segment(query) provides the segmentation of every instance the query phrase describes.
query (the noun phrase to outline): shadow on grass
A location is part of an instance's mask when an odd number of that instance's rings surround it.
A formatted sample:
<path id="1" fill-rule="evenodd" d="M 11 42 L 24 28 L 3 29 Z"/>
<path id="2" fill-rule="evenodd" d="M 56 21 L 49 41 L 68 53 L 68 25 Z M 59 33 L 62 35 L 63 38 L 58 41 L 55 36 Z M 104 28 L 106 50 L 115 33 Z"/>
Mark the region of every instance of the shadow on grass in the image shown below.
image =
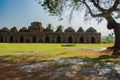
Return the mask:
<path id="1" fill-rule="evenodd" d="M 115 60 L 120 61 L 120 56 L 118 55 L 111 55 L 113 56 L 107 55 L 102 55 L 97 58 L 92 59 L 94 60 L 98 60 L 99 61 L 103 60 L 108 61 L 117 61 Z"/>
<path id="2" fill-rule="evenodd" d="M 119 80 L 120 78 L 120 73 L 118 72 L 120 69 L 118 69 L 119 68 L 120 65 L 120 61 L 112 61 L 114 59 L 118 59 L 120 60 L 120 59 L 117 55 L 117 57 L 113 56 L 103 55 L 96 58 L 80 57 L 76 57 L 62 58 L 55 60 L 49 61 L 51 60 L 47 60 L 36 62 L 37 61 L 32 61 L 33 63 L 28 62 L 29 64 L 21 66 L 23 71 L 23 73 L 27 71 L 29 69 L 34 72 L 35 70 L 37 74 L 38 72 L 40 76 L 41 73 L 41 75 L 40 80 L 63 80 L 61 79 L 66 80 L 86 80 L 86 78 L 89 78 L 89 80 Z M 29 58 L 34 56 L 30 55 L 30 56 L 19 55 L 21 56 L 8 55 L 6 56 L 4 56 L 0 57 L 0 60 L 6 61 L 10 61 L 9 62 L 16 60 L 15 59 L 21 60 L 22 61 L 20 62 L 25 61 Z M 30 78 L 29 75 L 26 79 Z M 31 75 L 35 76 L 37 75 L 33 74 Z M 116 67 L 119 67 L 118 68 L 116 68 L 115 70 L 115 66 Z M 50 72 L 50 74 L 47 73 Z M 26 77 L 28 75 L 27 73 Z M 46 63 L 43 62 L 48 62 Z M 42 65 L 43 67 L 40 66 Z M 74 75 L 72 76 L 69 75 Z M 106 79 L 103 78 L 108 78 Z M 39 66 L 36 66 L 37 65 Z"/>
<path id="3" fill-rule="evenodd" d="M 26 55 L 28 56 L 22 55 L 17 56 L 15 55 L 6 55 L 4 56 L 0 56 L 0 61 L 13 62 L 20 62 L 31 61 L 28 59 L 33 57 L 33 55 Z M 30 60 L 34 62 L 34 59 L 32 59 Z"/>
<path id="4" fill-rule="evenodd" d="M 39 62 L 50 61 L 48 60 L 40 60 L 42 59 L 37 60 L 38 56 L 39 58 L 43 56 L 29 55 L 17 55 L 19 56 L 13 55 L 6 55 L 4 56 L 0 56 L 0 61 L 12 61 L 10 62 L 14 61 L 12 62 L 17 61 L 23 62 L 27 61 L 30 62 L 28 61 L 33 62 Z M 68 57 L 65 59 L 71 59 L 69 58 L 73 59 L 77 59 L 82 58 L 91 59 L 91 60 L 99 62 L 104 61 L 117 61 L 115 60 L 120 61 L 120 56 L 116 55 L 113 56 L 112 54 L 112 56 L 108 55 L 102 55 L 96 58 L 80 57 Z M 62 53 L 60 54 L 64 54 L 66 53 Z"/>

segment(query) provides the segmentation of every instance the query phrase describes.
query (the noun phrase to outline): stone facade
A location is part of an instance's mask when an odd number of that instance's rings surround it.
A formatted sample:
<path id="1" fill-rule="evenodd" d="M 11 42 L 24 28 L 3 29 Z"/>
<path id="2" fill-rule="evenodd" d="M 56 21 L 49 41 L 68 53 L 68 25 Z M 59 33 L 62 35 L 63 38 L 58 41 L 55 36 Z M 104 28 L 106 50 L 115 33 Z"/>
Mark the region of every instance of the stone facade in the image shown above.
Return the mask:
<path id="1" fill-rule="evenodd" d="M 71 27 L 66 28 L 63 33 L 62 29 L 60 29 L 60 26 L 56 31 L 52 31 L 54 30 L 48 28 L 44 29 L 42 25 L 42 23 L 38 22 L 33 22 L 32 21 L 31 26 L 28 27 L 28 29 L 25 27 L 21 28 L 23 29 L 18 30 L 16 29 L 18 28 L 14 27 L 11 29 L 10 30 L 6 27 L 5 27 L 1 29 L 0 30 L 0 42 L 3 43 L 8 43 L 6 42 L 13 43 L 100 43 L 101 41 L 101 34 L 97 32 L 94 28 L 91 27 L 85 31 L 82 28 L 82 27 L 79 28 L 77 32 L 75 32 L 75 30 Z"/>

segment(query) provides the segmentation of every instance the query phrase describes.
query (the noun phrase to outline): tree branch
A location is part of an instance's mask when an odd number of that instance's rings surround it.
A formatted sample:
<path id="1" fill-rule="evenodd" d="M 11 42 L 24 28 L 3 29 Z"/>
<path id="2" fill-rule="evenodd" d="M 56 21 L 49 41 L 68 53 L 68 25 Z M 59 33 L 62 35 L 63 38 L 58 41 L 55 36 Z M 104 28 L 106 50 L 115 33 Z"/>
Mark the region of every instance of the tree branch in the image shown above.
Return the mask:
<path id="1" fill-rule="evenodd" d="M 92 0 L 92 2 L 96 8 L 102 12 L 105 10 L 99 6 L 99 0 L 97 0 L 97 3 L 95 2 L 96 0 Z"/>
<path id="2" fill-rule="evenodd" d="M 118 5 L 120 2 L 120 0 L 116 0 L 114 4 L 109 10 L 111 12 L 115 11 L 116 10 Z"/>
<path id="3" fill-rule="evenodd" d="M 92 11 L 89 6 L 85 1 L 85 0 L 83 2 L 89 11 L 89 13 L 90 13 L 92 17 L 103 17 L 103 13 L 97 14 L 93 14 Z"/>

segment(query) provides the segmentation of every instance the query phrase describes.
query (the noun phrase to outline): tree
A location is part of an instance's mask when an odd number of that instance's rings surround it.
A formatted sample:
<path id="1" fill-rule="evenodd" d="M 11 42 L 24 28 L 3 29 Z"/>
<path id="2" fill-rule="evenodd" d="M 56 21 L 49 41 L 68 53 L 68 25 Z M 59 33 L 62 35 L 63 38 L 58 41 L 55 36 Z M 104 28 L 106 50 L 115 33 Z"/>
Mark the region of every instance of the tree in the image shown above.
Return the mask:
<path id="1" fill-rule="evenodd" d="M 60 24 L 57 28 L 56 32 L 63 32 L 63 26 L 61 25 Z"/>
<path id="2" fill-rule="evenodd" d="M 43 31 L 48 32 L 53 32 L 53 28 L 52 24 L 49 23 L 47 26 L 47 28 Z"/>
<path id="3" fill-rule="evenodd" d="M 39 1 L 42 6 L 52 14 L 50 15 L 60 15 L 65 11 L 71 10 L 70 11 L 70 16 L 77 11 L 81 12 L 81 11 L 85 10 L 85 19 L 95 18 L 99 21 L 97 22 L 101 22 L 104 19 L 108 20 L 107 21 L 107 26 L 105 26 L 109 29 L 113 29 L 114 30 L 115 38 L 114 47 L 111 47 L 115 49 L 114 50 L 113 55 L 120 55 L 120 35 L 119 37 L 120 33 L 120 23 L 119 23 L 115 20 L 120 18 L 120 0 L 42 0 L 44 1 Z"/>
<path id="4" fill-rule="evenodd" d="M 53 28 L 52 24 L 49 23 L 47 27 L 47 29 L 53 29 Z"/>

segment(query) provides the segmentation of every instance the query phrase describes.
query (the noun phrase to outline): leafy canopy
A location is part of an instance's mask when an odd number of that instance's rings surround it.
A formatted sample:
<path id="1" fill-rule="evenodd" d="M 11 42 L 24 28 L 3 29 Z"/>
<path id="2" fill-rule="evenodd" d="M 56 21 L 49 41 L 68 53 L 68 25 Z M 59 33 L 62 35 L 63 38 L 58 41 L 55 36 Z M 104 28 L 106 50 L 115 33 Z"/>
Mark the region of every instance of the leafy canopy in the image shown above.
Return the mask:
<path id="1" fill-rule="evenodd" d="M 69 15 L 72 16 L 72 13 L 73 15 L 76 11 L 79 12 L 80 12 L 84 10 L 85 12 L 85 16 L 84 14 L 85 20 L 86 20 L 93 17 L 98 19 L 99 22 L 102 21 L 103 16 L 106 20 L 108 20 L 113 18 L 115 19 L 120 18 L 120 0 L 41 0 L 37 1 L 49 12 L 52 14 L 50 15 L 60 15 L 64 14 L 65 11 L 70 11 Z"/>

